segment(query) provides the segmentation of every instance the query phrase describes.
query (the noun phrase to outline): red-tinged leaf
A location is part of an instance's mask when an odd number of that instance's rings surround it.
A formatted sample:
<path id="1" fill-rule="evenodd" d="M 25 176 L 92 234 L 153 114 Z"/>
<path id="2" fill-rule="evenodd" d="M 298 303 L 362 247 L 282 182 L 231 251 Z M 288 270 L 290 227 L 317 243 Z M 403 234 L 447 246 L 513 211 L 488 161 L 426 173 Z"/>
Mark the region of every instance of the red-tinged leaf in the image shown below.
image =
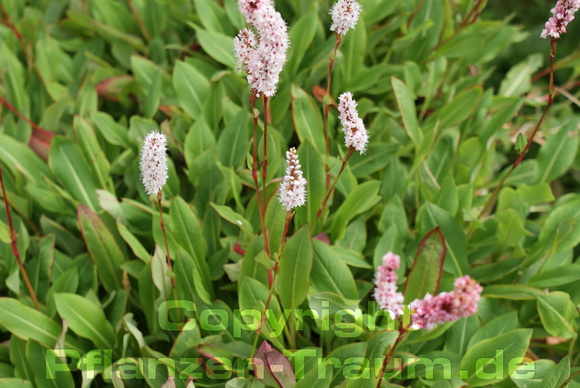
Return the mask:
<path id="1" fill-rule="evenodd" d="M 50 145 L 52 138 L 56 133 L 37 129 L 33 129 L 31 137 L 29 141 L 29 145 L 34 151 L 34 152 L 47 162 L 49 154 L 50 149 Z"/>
<path id="2" fill-rule="evenodd" d="M 296 378 L 290 362 L 284 355 L 277 350 L 272 348 L 266 341 L 263 341 L 260 347 L 252 359 L 252 361 L 254 368 L 254 373 L 257 378 L 268 387 L 278 387 L 282 388 L 293 387 L 296 385 Z"/>
<path id="3" fill-rule="evenodd" d="M 406 304 L 416 299 L 425 297 L 425 293 L 436 294 L 438 290 L 446 253 L 445 239 L 438 226 L 426 235 L 421 242 L 411 269 L 406 282 L 404 292 Z"/>
<path id="4" fill-rule="evenodd" d="M 95 87 L 98 96 L 115 102 L 119 102 L 120 98 L 119 97 L 123 91 L 130 83 L 134 82 L 134 77 L 127 75 L 121 75 L 106 79 L 97 84 Z"/>
<path id="5" fill-rule="evenodd" d="M 161 388 L 176 388 L 175 380 L 173 376 L 170 375 L 167 381 L 162 384 Z"/>

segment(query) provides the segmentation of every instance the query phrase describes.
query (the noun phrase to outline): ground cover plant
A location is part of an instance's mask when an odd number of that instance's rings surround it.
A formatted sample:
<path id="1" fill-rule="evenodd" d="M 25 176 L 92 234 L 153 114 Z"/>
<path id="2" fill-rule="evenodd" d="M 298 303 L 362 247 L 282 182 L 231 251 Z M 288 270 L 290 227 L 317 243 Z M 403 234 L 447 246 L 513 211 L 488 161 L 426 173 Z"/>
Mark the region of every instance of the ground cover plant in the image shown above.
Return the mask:
<path id="1" fill-rule="evenodd" d="M 0 176 L 2 207 L 0 214 L 0 388 L 7 387 L 456 387 L 580 387 L 578 330 L 580 213 L 578 139 L 578 56 L 574 14 L 580 6 L 577 0 L 489 3 L 481 0 L 0 0 Z"/>

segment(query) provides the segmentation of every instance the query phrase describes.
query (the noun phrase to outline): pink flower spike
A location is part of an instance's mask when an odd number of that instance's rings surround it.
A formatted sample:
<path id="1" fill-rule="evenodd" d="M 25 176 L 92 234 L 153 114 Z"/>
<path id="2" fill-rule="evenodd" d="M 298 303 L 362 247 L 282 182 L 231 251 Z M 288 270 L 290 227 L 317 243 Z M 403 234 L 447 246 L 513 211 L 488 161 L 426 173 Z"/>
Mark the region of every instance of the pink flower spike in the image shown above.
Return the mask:
<path id="1" fill-rule="evenodd" d="M 574 14 L 580 7 L 580 0 L 558 0 L 555 7 L 550 12 L 554 15 L 545 23 L 545 27 L 540 36 L 545 39 L 549 37 L 552 39 L 559 39 L 561 34 L 565 33 L 567 24 L 574 19 Z"/>
<path id="2" fill-rule="evenodd" d="M 364 125 L 363 121 L 359 118 L 358 113 L 356 108 L 357 104 L 349 91 L 340 95 L 339 98 L 340 103 L 338 107 L 339 115 L 343 128 L 342 129 L 345 134 L 345 145 L 350 148 L 351 147 L 362 154 L 366 151 L 369 138 L 368 133 Z"/>
<path id="3" fill-rule="evenodd" d="M 462 317 L 467 317 L 476 313 L 480 295 L 483 289 L 471 276 L 466 275 L 455 280 L 453 292 L 442 292 L 435 296 L 428 294 L 421 300 L 415 300 L 409 304 L 409 308 L 415 311 L 411 318 L 412 328 L 417 329 L 425 328 L 429 330 L 434 328 L 437 324 L 459 320 Z"/>
<path id="4" fill-rule="evenodd" d="M 332 23 L 330 29 L 340 35 L 344 36 L 348 30 L 355 27 L 359 18 L 361 7 L 359 3 L 355 0 L 339 0 L 332 6 L 330 13 L 332 16 Z"/>
<path id="5" fill-rule="evenodd" d="M 168 176 L 167 171 L 168 167 L 166 151 L 167 147 L 167 139 L 165 135 L 159 132 L 151 131 L 146 137 L 143 143 L 141 154 L 140 163 L 141 174 L 140 176 L 146 191 L 149 195 L 158 193 L 166 183 Z"/>
<path id="6" fill-rule="evenodd" d="M 306 188 L 307 180 L 303 177 L 297 154 L 296 155 L 296 150 L 293 146 L 286 154 L 287 158 L 287 164 L 286 175 L 279 188 L 279 200 L 284 207 L 289 211 L 296 207 L 304 205 L 306 200 Z"/>
<path id="7" fill-rule="evenodd" d="M 400 257 L 397 255 L 389 252 L 382 257 L 382 265 L 378 267 L 375 277 L 374 283 L 376 287 L 373 294 L 380 308 L 388 311 L 392 320 L 403 313 L 403 306 L 404 298 L 402 293 L 398 292 L 396 283 L 398 278 L 395 270 L 399 268 L 400 262 Z"/>

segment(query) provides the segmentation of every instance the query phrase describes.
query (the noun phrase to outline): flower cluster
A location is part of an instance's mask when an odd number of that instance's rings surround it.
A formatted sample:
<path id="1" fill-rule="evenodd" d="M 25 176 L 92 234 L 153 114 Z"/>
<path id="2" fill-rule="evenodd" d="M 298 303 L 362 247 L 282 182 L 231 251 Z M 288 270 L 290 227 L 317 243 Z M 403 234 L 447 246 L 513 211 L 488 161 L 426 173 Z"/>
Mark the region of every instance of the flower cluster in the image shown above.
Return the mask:
<path id="1" fill-rule="evenodd" d="M 435 296 L 428 294 L 421 300 L 416 300 L 410 303 L 409 308 L 415 312 L 411 317 L 411 324 L 414 329 L 418 329 L 422 328 L 431 329 L 440 323 L 455 321 L 463 317 L 467 317 L 473 314 L 477 311 L 477 305 L 483 288 L 473 279 L 468 275 L 455 279 L 454 290 L 450 292 L 442 292 Z"/>
<path id="2" fill-rule="evenodd" d="M 293 147 L 286 153 L 287 163 L 286 175 L 279 189 L 279 200 L 288 212 L 289 211 L 296 207 L 304 205 L 306 200 L 306 189 L 305 187 L 307 183 L 306 179 L 303 177 L 297 154 L 296 153 L 296 149 Z"/>
<path id="3" fill-rule="evenodd" d="M 147 194 L 155 194 L 159 193 L 166 182 L 168 177 L 167 172 L 168 167 L 166 154 L 167 144 L 167 139 L 165 135 L 158 132 L 152 131 L 145 138 L 142 148 L 140 160 L 141 180 L 145 187 Z"/>
<path id="4" fill-rule="evenodd" d="M 375 277 L 374 283 L 376 287 L 373 294 L 380 308 L 388 311 L 392 319 L 402 314 L 404 298 L 401 292 L 397 292 L 396 282 L 398 278 L 395 272 L 399 267 L 400 263 L 400 257 L 390 252 L 389 252 L 382 257 L 382 265 L 378 267 Z"/>
<path id="5" fill-rule="evenodd" d="M 350 148 L 351 147 L 362 154 L 365 152 L 369 138 L 368 133 L 364 125 L 363 121 L 359 118 L 358 113 L 356 108 L 357 104 L 349 91 L 340 95 L 338 108 L 339 112 L 339 117 L 342 124 L 342 129 L 345 135 L 345 145 Z"/>
<path id="6" fill-rule="evenodd" d="M 409 304 L 409 308 L 414 311 L 411 317 L 411 328 L 416 329 L 432 329 L 438 324 L 457 320 L 471 315 L 476 312 L 481 293 L 483 289 L 471 276 L 466 275 L 455 280 L 453 291 L 440 293 L 435 296 L 427 293 L 423 299 L 416 299 Z M 399 317 L 403 314 L 403 307 L 404 298 L 403 294 L 397 291 L 397 276 L 395 272 L 399 267 L 401 257 L 389 252 L 383 256 L 382 263 L 375 275 L 375 285 L 374 296 L 380 308 L 388 311 L 392 319 Z"/>
<path id="7" fill-rule="evenodd" d="M 262 94 L 269 98 L 275 94 L 280 75 L 287 58 L 286 52 L 289 45 L 289 40 L 286 24 L 279 12 L 275 11 L 272 2 L 268 0 L 239 0 L 239 7 L 247 22 L 255 27 L 257 33 L 257 37 L 251 29 L 243 29 L 234 40 L 234 49 L 239 68 L 244 67 L 248 74 L 248 81 L 256 93 L 257 97 Z"/>
<path id="8" fill-rule="evenodd" d="M 344 36 L 350 28 L 354 28 L 359 18 L 361 7 L 359 3 L 355 0 L 340 0 L 335 3 L 331 9 L 330 13 L 332 16 L 332 23 L 330 29 L 340 35 Z"/>
<path id="9" fill-rule="evenodd" d="M 580 7 L 580 0 L 558 0 L 557 5 L 550 11 L 554 15 L 546 22 L 544 31 L 540 34 L 542 38 L 546 38 L 559 39 L 561 34 L 565 33 L 567 24 L 574 19 L 574 14 Z"/>

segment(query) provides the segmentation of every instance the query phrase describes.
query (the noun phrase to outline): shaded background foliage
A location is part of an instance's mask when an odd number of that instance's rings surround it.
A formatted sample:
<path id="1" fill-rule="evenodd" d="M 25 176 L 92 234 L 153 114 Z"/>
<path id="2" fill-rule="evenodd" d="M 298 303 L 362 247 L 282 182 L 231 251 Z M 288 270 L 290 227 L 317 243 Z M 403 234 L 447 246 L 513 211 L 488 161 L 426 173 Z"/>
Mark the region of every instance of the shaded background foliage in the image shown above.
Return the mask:
<path id="1" fill-rule="evenodd" d="M 256 199 L 247 157 L 253 131 L 246 77 L 233 72 L 232 38 L 244 25 L 236 1 L 0 0 L 0 93 L 3 103 L 0 132 L 0 160 L 21 254 L 41 304 L 41 312 L 35 312 L 12 252 L 6 214 L 0 212 L 0 336 L 0 386 L 12 386 L 15 377 L 29 381 L 28 386 L 46 386 L 47 349 L 66 347 L 78 351 L 74 365 L 98 349 L 111 349 L 113 361 L 168 357 L 247 359 L 253 352 L 254 332 L 236 335 L 229 326 L 220 337 L 198 327 L 180 333 L 161 329 L 157 313 L 162 301 L 173 298 L 194 301 L 198 309 L 189 318 L 210 307 L 225 310 L 261 307 L 268 290 L 265 267 L 272 264 L 263 256 Z M 414 380 L 395 375 L 393 383 L 414 386 L 461 386 L 461 379 L 472 385 L 512 387 L 530 383 L 509 376 L 513 368 L 496 378 L 481 380 L 474 369 L 478 358 L 496 356 L 495 349 L 505 350 L 506 359 L 525 356 L 535 359 L 539 387 L 559 386 L 578 368 L 577 307 L 580 301 L 578 247 L 580 239 L 578 181 L 577 44 L 574 21 L 558 46 L 556 81 L 568 94 L 559 94 L 528 157 L 505 184 L 493 214 L 481 218 L 478 213 L 517 155 L 513 148 L 519 131 L 529 135 L 547 100 L 547 77 L 536 77 L 546 67 L 550 44 L 538 36 L 553 4 L 545 1 L 489 2 L 476 23 L 461 28 L 463 18 L 475 4 L 466 0 L 362 1 L 363 17 L 342 43 L 335 67 L 331 95 L 353 91 L 372 140 L 365 156 L 354 155 L 339 182 L 331 210 L 313 225 L 324 191 L 324 136 L 320 100 L 334 38 L 328 30 L 330 1 L 290 0 L 275 4 L 290 26 L 291 49 L 277 95 L 272 99 L 268 194 L 275 199 L 276 179 L 284 174 L 284 150 L 296 145 L 310 187 L 307 205 L 297 211 L 287 247 L 288 266 L 313 267 L 310 274 L 289 285 L 301 292 L 280 295 L 279 309 L 290 307 L 359 306 L 369 315 L 373 272 L 385 251 L 395 251 L 404 259 L 398 276 L 403 281 L 423 236 L 439 225 L 449 248 L 440 290 L 450 290 L 455 277 L 468 273 L 486 287 L 478 315 L 426 332 L 413 332 L 400 350 L 401 357 L 448 358 L 454 370 L 451 380 L 432 366 L 420 370 Z M 177 288 L 170 290 L 158 213 L 139 182 L 138 154 L 145 133 L 159 129 L 169 136 L 170 168 L 164 203 Z M 395 339 L 363 325 L 361 337 L 346 340 L 310 321 L 298 336 L 298 347 L 345 359 L 380 354 L 380 350 Z M 345 380 L 339 369 L 316 383 L 316 361 L 308 360 L 301 385 L 332 386 L 370 383 Z M 274 246 L 279 248 L 285 214 L 273 198 L 266 216 Z M 333 175 L 345 153 L 334 110 L 330 118 Z M 149 379 L 126 379 L 126 386 L 161 386 L 170 372 L 160 367 Z M 78 371 L 57 373 L 59 387 L 90 384 L 91 379 Z M 236 379 L 229 386 L 260 386 L 259 381 Z M 320 232 L 328 233 L 330 246 L 310 238 Z M 287 337 L 271 341 L 279 350 L 288 347 Z M 203 377 L 196 386 L 225 385 Z M 185 387 L 188 372 L 175 382 Z M 92 385 L 105 385 L 100 373 Z M 299 246 L 312 246 L 298 256 Z"/>

